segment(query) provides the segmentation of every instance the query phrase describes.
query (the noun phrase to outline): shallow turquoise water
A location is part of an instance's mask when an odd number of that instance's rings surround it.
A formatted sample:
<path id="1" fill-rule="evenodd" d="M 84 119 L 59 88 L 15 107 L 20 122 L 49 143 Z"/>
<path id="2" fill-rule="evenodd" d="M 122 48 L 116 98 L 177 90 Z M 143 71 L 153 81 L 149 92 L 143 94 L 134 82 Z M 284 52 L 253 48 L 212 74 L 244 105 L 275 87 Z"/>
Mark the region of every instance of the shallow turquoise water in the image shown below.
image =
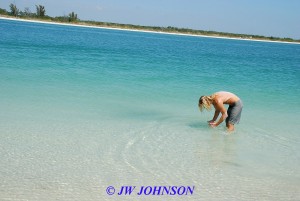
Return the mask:
<path id="1" fill-rule="evenodd" d="M 148 200 L 200 200 L 299 200 L 300 170 L 299 104 L 300 92 L 300 45 L 182 36 L 65 26 L 0 20 L 0 133 L 1 137 L 0 144 L 0 198 L 8 200 L 109 200 L 113 199 L 136 200 L 137 196 L 121 197 L 106 196 L 106 187 L 111 185 L 118 187 L 125 185 L 195 185 L 196 193 L 188 198 L 176 197 L 143 197 Z M 212 117 L 213 112 L 199 113 L 197 106 L 199 96 L 221 90 L 231 91 L 240 96 L 244 103 L 242 118 L 234 134 L 228 136 L 223 125 L 216 129 L 209 129 L 205 122 Z"/>

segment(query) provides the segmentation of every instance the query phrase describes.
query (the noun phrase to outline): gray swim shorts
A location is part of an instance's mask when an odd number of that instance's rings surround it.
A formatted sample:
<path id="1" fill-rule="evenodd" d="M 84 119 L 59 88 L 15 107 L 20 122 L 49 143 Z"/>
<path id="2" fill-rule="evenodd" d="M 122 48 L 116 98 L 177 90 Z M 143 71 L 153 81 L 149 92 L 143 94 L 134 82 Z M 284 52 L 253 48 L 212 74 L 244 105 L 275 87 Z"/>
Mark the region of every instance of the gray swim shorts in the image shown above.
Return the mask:
<path id="1" fill-rule="evenodd" d="M 243 109 L 243 104 L 241 100 L 238 101 L 234 103 L 235 104 L 229 106 L 227 111 L 228 117 L 226 119 L 226 125 L 227 123 L 234 124 L 239 123 L 241 117 L 242 107 Z"/>

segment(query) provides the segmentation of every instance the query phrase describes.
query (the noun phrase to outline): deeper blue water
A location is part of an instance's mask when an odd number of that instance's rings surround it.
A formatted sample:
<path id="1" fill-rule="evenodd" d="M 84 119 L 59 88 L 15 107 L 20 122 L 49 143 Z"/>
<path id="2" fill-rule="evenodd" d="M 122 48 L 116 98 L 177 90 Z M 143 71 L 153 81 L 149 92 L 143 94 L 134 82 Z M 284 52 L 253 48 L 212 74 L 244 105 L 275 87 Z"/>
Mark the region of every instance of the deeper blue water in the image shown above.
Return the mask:
<path id="1" fill-rule="evenodd" d="M 194 185 L 197 193 L 184 199 L 195 200 L 299 200 L 300 172 L 300 124 L 300 45 L 162 34 L 44 24 L 6 20 L 0 19 L 0 158 L 0 198 L 7 200 L 136 200 L 137 196 L 119 197 L 106 195 L 106 187 L 112 185 L 118 188 L 124 185 Z M 205 123 L 213 117 L 213 112 L 200 113 L 196 105 L 200 95 L 208 95 L 221 90 L 234 92 L 243 100 L 244 106 L 241 122 L 234 133 L 229 135 L 223 125 L 211 130 Z M 181 197 L 163 197 L 147 196 L 146 200 L 181 200 Z"/>

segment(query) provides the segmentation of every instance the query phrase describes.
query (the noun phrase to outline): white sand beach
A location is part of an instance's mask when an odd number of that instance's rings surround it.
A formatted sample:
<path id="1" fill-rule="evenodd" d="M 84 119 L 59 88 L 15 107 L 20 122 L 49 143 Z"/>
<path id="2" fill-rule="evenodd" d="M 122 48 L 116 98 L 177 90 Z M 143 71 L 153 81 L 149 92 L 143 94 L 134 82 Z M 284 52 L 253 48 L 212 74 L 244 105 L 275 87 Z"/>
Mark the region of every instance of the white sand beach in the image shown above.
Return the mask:
<path id="1" fill-rule="evenodd" d="M 175 35 L 190 36 L 199 37 L 216 38 L 234 40 L 254 41 L 262 42 L 281 43 L 293 44 L 297 44 L 300 45 L 300 43 L 294 42 L 277 41 L 265 40 L 250 39 L 244 38 L 227 37 L 217 36 L 200 35 L 190 34 L 177 33 L 161 32 L 145 30 L 129 29 L 118 28 L 99 26 L 90 25 L 80 24 L 74 24 L 68 23 L 54 22 L 38 20 L 34 20 L 30 19 L 31 20 L 16 18 L 12 17 L 2 16 L 0 14 L 0 19 L 12 20 L 19 21 L 29 22 L 47 24 L 52 24 L 66 26 L 73 26 L 78 27 L 95 28 L 106 29 L 117 30 L 121 30 L 138 32 L 153 33 L 162 34 Z"/>

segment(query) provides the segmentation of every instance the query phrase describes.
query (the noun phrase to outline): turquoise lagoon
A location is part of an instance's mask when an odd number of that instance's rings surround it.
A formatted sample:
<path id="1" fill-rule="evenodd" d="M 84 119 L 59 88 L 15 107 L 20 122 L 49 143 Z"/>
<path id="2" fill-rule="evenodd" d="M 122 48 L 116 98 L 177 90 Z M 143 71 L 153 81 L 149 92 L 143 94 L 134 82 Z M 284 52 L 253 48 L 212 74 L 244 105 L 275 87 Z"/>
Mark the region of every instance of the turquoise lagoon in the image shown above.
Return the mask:
<path id="1" fill-rule="evenodd" d="M 0 180 L 0 200 L 7 200 L 203 200 L 300 200 L 300 103 L 300 45 L 162 34 L 24 22 L 0 19 Z M 228 135 L 224 124 L 215 129 L 209 128 L 205 122 L 213 117 L 213 111 L 200 113 L 197 107 L 198 96 L 222 90 L 231 91 L 239 95 L 245 104 L 241 121 L 233 134 Z M 106 187 L 113 186 L 118 190 L 123 186 L 196 186 L 192 196 L 131 196 L 106 195 Z"/>

